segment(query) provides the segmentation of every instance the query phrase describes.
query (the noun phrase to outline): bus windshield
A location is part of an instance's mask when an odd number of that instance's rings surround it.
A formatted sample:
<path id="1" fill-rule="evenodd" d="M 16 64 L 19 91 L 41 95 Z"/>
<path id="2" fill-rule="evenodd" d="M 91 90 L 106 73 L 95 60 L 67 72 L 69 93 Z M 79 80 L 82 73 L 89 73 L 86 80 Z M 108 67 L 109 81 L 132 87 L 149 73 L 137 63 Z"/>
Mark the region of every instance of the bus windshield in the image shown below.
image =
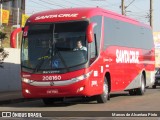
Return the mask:
<path id="1" fill-rule="evenodd" d="M 22 51 L 21 56 L 22 60 L 22 67 L 26 68 L 31 69 L 35 72 L 39 71 L 48 70 L 66 69 L 69 70 L 69 68 L 83 64 L 87 62 L 88 47 L 85 34 L 88 23 L 87 21 L 80 21 L 78 22 L 73 22 L 49 24 L 31 24 L 29 27 L 28 32 L 28 36 L 23 38 L 22 45 Z"/>

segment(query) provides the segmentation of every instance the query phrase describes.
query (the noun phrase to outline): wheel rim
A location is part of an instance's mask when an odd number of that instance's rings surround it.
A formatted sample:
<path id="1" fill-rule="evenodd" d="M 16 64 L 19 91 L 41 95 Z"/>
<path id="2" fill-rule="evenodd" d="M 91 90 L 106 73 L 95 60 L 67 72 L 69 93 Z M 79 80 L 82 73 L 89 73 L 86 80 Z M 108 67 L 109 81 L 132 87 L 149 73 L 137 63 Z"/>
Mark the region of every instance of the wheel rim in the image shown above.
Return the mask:
<path id="1" fill-rule="evenodd" d="M 105 99 L 108 95 L 108 86 L 104 81 L 103 90 Z"/>
<path id="2" fill-rule="evenodd" d="M 143 92 L 145 90 L 144 79 L 142 75 L 142 81 L 141 86 Z"/>

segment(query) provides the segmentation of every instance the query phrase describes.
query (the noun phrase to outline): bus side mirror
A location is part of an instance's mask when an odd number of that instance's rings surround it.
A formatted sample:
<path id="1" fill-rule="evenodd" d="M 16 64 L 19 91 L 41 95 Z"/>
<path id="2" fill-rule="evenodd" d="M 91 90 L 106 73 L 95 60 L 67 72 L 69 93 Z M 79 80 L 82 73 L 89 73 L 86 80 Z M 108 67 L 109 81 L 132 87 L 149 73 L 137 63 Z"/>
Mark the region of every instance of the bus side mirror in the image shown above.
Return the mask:
<path id="1" fill-rule="evenodd" d="M 93 42 L 94 36 L 94 31 L 93 31 L 95 26 L 98 24 L 95 23 L 90 23 L 87 28 L 87 33 L 86 34 L 88 42 L 89 43 Z"/>
<path id="2" fill-rule="evenodd" d="M 18 28 L 16 29 L 11 33 L 10 40 L 10 44 L 11 48 L 16 48 L 17 47 L 16 44 L 16 38 L 18 33 L 22 31 L 22 28 Z"/>

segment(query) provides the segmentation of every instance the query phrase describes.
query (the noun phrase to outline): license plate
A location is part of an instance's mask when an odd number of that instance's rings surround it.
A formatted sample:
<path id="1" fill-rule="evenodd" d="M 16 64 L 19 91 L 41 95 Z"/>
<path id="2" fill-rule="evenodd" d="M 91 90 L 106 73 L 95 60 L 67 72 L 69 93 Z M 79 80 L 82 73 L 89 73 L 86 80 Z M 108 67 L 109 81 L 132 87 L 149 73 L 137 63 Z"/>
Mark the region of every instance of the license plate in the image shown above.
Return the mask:
<path id="1" fill-rule="evenodd" d="M 50 89 L 52 90 L 47 90 L 47 94 L 57 94 L 58 92 L 58 90 L 56 89 Z"/>

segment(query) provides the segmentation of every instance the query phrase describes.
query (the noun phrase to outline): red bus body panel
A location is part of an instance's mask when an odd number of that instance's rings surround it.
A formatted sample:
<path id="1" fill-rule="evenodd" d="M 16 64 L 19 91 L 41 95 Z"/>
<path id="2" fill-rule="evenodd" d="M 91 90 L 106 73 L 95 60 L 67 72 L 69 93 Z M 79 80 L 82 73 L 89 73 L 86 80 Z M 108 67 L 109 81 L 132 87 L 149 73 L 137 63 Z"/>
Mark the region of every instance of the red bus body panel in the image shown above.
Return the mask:
<path id="1" fill-rule="evenodd" d="M 150 72 L 154 71 L 154 63 L 155 59 L 154 52 L 154 48 L 150 51 L 142 49 L 113 46 L 109 47 L 106 49 L 103 48 L 104 40 L 104 19 L 102 19 L 102 28 L 100 47 L 100 52 L 98 57 L 90 67 L 85 69 L 79 70 L 73 72 L 69 72 L 64 74 L 60 74 L 61 75 L 61 81 L 68 80 L 87 73 L 92 71 L 92 74 L 86 79 L 69 85 L 59 86 L 33 86 L 26 83 L 22 82 L 22 88 L 23 96 L 27 98 L 34 98 L 57 97 L 63 97 L 86 96 L 91 96 L 101 94 L 103 91 L 103 85 L 105 74 L 109 73 L 111 77 L 111 92 L 124 90 L 128 90 L 132 87 L 131 83 L 139 77 L 143 70 L 147 72 L 145 78 L 150 77 Z M 115 13 L 99 8 L 72 8 L 68 9 L 53 10 L 41 12 L 33 15 L 27 20 L 27 24 L 38 23 L 60 22 L 64 22 L 80 20 L 89 19 L 94 16 L 99 15 L 125 22 L 138 26 L 142 26 L 148 29 L 152 29 L 150 27 L 137 21 Z M 116 60 L 116 52 L 119 50 L 130 51 L 132 54 L 132 51 L 137 51 L 139 54 L 139 59 L 138 63 L 133 63 L 125 62 L 118 64 Z M 44 76 L 55 76 L 60 75 L 58 74 L 33 74 L 27 73 L 22 71 L 21 76 L 25 78 L 37 81 L 46 82 L 42 80 Z M 83 91 L 78 90 L 83 86 Z M 136 59 L 136 55 L 135 57 L 131 56 L 133 57 L 129 59 Z M 30 93 L 26 93 L 26 89 L 30 91 Z M 136 86 L 133 88 L 137 88 L 140 86 Z"/>

